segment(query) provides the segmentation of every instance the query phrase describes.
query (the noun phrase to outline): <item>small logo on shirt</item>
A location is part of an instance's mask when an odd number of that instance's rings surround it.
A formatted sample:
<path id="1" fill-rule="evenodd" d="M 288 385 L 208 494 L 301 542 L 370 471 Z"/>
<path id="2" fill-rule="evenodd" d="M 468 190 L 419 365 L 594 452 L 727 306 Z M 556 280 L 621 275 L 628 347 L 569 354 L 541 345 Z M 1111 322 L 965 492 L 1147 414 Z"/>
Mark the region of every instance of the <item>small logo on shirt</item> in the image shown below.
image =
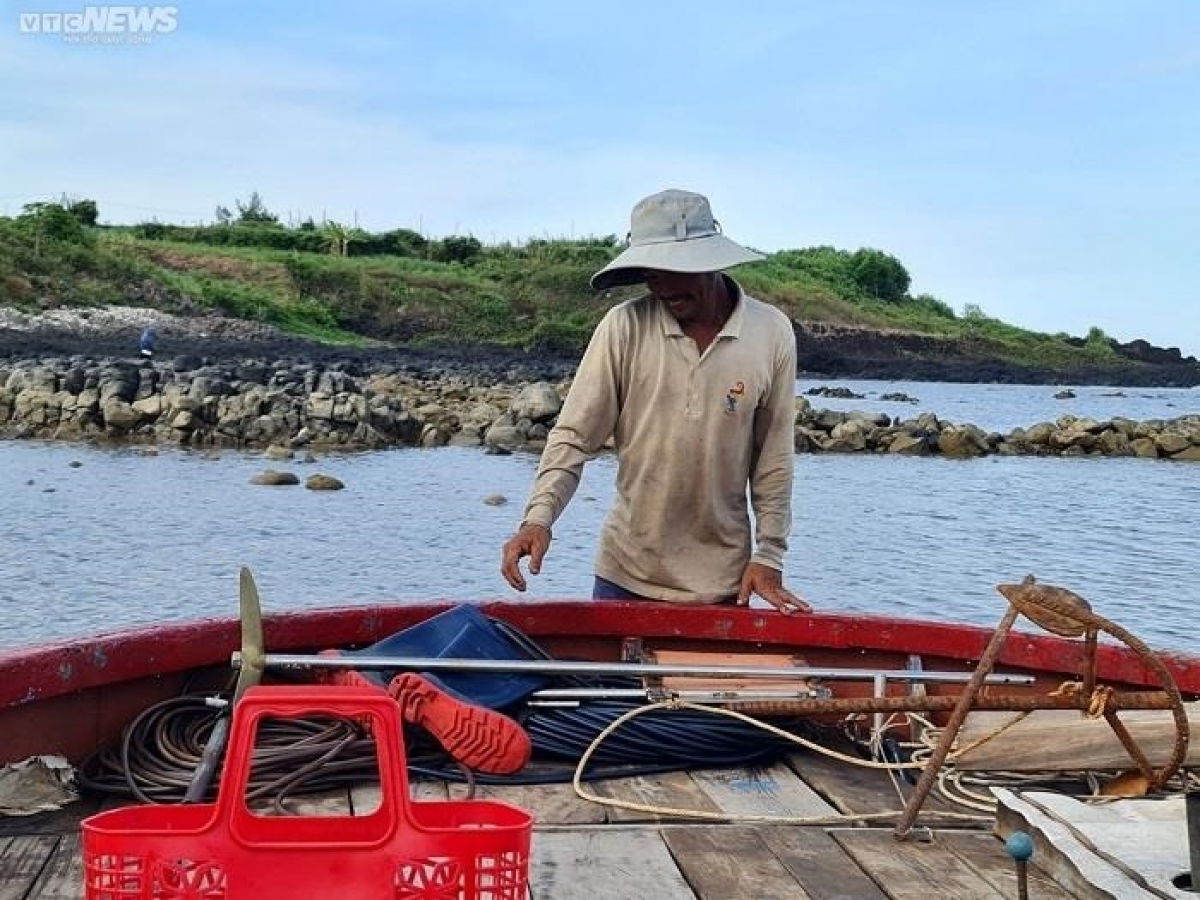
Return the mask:
<path id="1" fill-rule="evenodd" d="M 728 390 L 725 399 L 725 407 L 724 412 L 728 415 L 736 414 L 739 402 L 745 391 L 745 387 L 744 382 L 739 381 Z"/>

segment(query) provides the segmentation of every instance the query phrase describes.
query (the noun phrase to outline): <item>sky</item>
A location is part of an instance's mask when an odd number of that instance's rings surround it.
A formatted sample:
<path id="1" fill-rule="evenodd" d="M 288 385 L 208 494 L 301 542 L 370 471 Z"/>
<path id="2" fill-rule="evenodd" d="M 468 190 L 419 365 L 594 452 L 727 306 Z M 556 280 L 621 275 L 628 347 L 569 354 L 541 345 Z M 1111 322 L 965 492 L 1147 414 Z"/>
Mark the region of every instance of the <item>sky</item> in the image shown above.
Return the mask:
<path id="1" fill-rule="evenodd" d="M 24 203 L 67 196 L 97 200 L 102 222 L 203 222 L 255 191 L 286 221 L 329 219 L 374 230 L 409 226 L 433 237 L 467 232 L 486 242 L 626 233 L 633 203 L 668 186 L 704 192 L 729 237 L 764 251 L 821 245 L 878 248 L 897 257 L 912 275 L 912 292 L 933 294 L 960 313 L 968 303 L 1021 328 L 1083 335 L 1093 326 L 1122 341 L 1140 338 L 1200 357 L 1200 4 L 1189 0 L 870 0 L 570 3 L 565 0 L 336 2 L 183 0 L 171 6 L 99 7 L 104 15 L 147 14 L 155 31 L 63 34 L 41 12 L 81 13 L 85 3 L 0 0 L 0 214 L 16 215 Z"/>

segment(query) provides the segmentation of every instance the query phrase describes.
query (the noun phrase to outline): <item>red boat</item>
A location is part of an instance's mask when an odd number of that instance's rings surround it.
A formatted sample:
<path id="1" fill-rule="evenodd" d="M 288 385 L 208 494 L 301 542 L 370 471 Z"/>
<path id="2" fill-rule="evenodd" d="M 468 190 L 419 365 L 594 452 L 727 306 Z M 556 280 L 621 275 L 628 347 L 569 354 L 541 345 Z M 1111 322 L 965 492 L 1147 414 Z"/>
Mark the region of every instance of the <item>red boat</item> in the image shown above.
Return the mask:
<path id="1" fill-rule="evenodd" d="M 527 889 L 532 897 L 713 898 L 718 897 L 997 898 L 1014 896 L 1018 872 L 1036 886 L 1038 897 L 1104 896 L 1051 859 L 1053 839 L 1033 834 L 1038 851 L 1030 864 L 1008 858 L 994 816 L 964 813 L 931 790 L 914 803 L 913 795 L 928 787 L 906 785 L 907 802 L 881 770 L 862 770 L 799 747 L 768 764 L 590 782 L 592 802 L 562 785 L 486 784 L 476 793 L 530 811 L 534 825 Z M 911 710 L 942 727 L 948 751 L 966 716 L 982 710 L 1066 710 L 1078 718 L 1099 691 L 1110 699 L 1101 714 L 1124 744 L 1122 710 L 1148 709 L 1177 728 L 1170 750 L 1132 748 L 1125 766 L 1158 793 L 1186 786 L 1187 724 L 1184 702 L 1200 697 L 1200 658 L 1181 654 L 1153 655 L 1119 628 L 1086 610 L 1026 602 L 1032 595 L 1023 586 L 1009 586 L 995 629 L 948 623 L 829 613 L 787 616 L 768 610 L 591 601 L 482 603 L 479 610 L 529 637 L 554 660 L 601 666 L 659 666 L 691 677 L 682 682 L 650 676 L 645 703 L 670 706 L 690 688 L 718 707 L 725 691 L 697 677 L 724 678 L 723 668 L 795 665 L 806 688 L 784 704 L 820 723 L 867 722 Z M 240 621 L 230 617 L 0 653 L 0 763 L 12 764 L 36 755 L 58 754 L 77 765 L 97 748 L 120 741 L 123 729 L 148 707 L 199 685 L 217 685 L 229 680 L 233 655 L 246 652 Z M 329 648 L 362 648 L 429 620 L 455 604 L 421 603 L 278 613 L 264 619 L 266 683 Z M 86 800 L 58 811 L 0 821 L 0 885 L 20 885 L 4 897 L 84 896 L 77 827 L 81 817 L 114 802 Z M 414 796 L 452 801 L 468 789 L 455 784 L 413 786 Z M 743 681 L 745 710 L 767 702 Z M 934 841 L 900 841 L 914 825 Z M 494 892 L 443 896 L 509 897 L 498 887 Z"/>

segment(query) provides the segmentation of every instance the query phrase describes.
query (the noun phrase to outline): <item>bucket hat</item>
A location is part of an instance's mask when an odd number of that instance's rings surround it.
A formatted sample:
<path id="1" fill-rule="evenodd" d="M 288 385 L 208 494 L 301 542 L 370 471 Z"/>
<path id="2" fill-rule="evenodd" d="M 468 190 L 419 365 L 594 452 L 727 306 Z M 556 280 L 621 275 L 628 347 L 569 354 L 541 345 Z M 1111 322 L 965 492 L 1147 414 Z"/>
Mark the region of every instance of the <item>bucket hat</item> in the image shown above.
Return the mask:
<path id="1" fill-rule="evenodd" d="M 706 197 L 693 192 L 671 189 L 647 197 L 637 203 L 632 212 L 630 229 L 625 250 L 591 278 L 591 288 L 598 290 L 644 282 L 643 270 L 648 269 L 694 274 L 720 271 L 740 264 L 764 259 L 762 255 L 743 247 L 722 234 Z"/>

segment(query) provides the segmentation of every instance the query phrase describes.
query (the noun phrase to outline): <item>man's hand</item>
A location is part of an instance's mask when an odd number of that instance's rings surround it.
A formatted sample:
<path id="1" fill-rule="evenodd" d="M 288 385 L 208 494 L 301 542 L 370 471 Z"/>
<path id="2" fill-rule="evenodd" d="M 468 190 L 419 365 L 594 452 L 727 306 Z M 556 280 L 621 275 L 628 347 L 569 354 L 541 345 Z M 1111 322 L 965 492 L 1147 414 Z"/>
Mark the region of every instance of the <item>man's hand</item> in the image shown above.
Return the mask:
<path id="1" fill-rule="evenodd" d="M 750 562 L 744 571 L 736 605 L 748 606 L 752 595 L 756 593 L 779 611 L 788 615 L 801 612 L 812 612 L 811 606 L 804 600 L 784 587 L 781 571 L 759 563 Z"/>
<path id="2" fill-rule="evenodd" d="M 529 569 L 530 574 L 539 575 L 543 558 L 549 547 L 551 539 L 551 532 L 543 526 L 531 523 L 524 523 L 518 530 L 503 546 L 501 572 L 510 585 L 518 591 L 525 591 L 527 587 L 526 581 L 520 567 L 520 560 L 527 556 L 530 558 Z"/>

